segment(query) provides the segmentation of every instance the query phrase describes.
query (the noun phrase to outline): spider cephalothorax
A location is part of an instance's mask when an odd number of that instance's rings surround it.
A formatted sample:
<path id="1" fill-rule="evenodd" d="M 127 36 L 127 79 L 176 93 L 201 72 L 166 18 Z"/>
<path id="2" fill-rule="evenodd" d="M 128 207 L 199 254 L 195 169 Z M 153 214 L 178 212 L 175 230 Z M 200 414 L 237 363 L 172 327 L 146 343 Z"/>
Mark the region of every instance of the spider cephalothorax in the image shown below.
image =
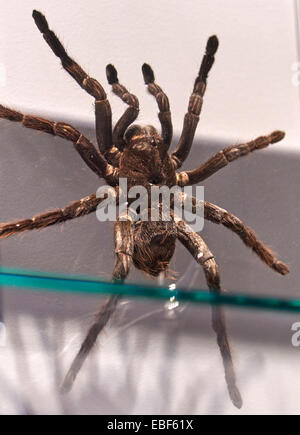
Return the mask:
<path id="1" fill-rule="evenodd" d="M 111 108 L 103 88 L 95 79 L 89 77 L 75 61 L 71 59 L 56 36 L 49 28 L 45 17 L 39 12 L 33 10 L 33 17 L 38 28 L 55 55 L 59 57 L 63 67 L 77 82 L 86 91 L 95 99 L 96 133 L 99 150 L 82 134 L 72 126 L 61 122 L 54 122 L 33 116 L 27 115 L 0 105 L 0 117 L 13 121 L 22 122 L 23 126 L 61 137 L 72 142 L 76 150 L 89 167 L 112 187 L 118 200 L 120 194 L 118 185 L 120 178 L 127 178 L 128 188 L 139 185 L 150 191 L 152 185 L 183 187 L 201 182 L 234 160 L 279 141 L 284 137 L 284 132 L 277 131 L 244 144 L 230 146 L 220 151 L 196 169 L 184 172 L 177 172 L 187 157 L 191 148 L 203 101 L 208 74 L 214 62 L 214 56 L 218 47 L 218 40 L 216 36 L 209 37 L 199 72 L 195 81 L 179 142 L 172 154 L 168 153 L 172 138 L 172 125 L 168 97 L 155 82 L 153 71 L 149 65 L 144 64 L 142 68 L 145 83 L 158 104 L 161 135 L 151 126 L 143 127 L 131 125 L 138 116 L 139 108 L 138 99 L 119 83 L 116 69 L 111 64 L 106 68 L 108 82 L 112 85 L 112 90 L 129 106 L 112 130 Z M 140 269 L 153 276 L 167 270 L 175 249 L 175 243 L 177 239 L 183 244 L 203 269 L 210 291 L 221 293 L 220 276 L 218 266 L 213 255 L 200 235 L 192 231 L 184 221 L 171 214 L 172 220 L 166 221 L 162 218 L 157 222 L 133 221 L 128 213 L 115 223 L 115 247 L 116 261 L 112 279 L 123 281 L 128 274 L 132 262 Z M 270 267 L 283 275 L 288 273 L 288 267 L 277 259 L 274 253 L 259 240 L 252 229 L 231 213 L 209 202 L 201 202 L 205 219 L 230 229 Z M 0 225 L 0 237 L 4 238 L 28 230 L 43 228 L 94 212 L 103 200 L 94 194 L 69 204 L 64 209 L 58 209 L 15 222 L 4 223 Z M 86 357 L 96 341 L 98 335 L 107 323 L 119 300 L 119 296 L 111 296 L 100 309 L 62 385 L 63 392 L 69 390 Z M 212 324 L 222 356 L 228 389 L 232 402 L 238 407 L 242 407 L 242 400 L 236 382 L 231 353 L 227 335 L 224 314 L 220 307 L 212 307 Z M 197 213 L 197 199 L 191 198 L 194 210 Z M 148 213 L 149 204 L 143 212 Z"/>
<path id="2" fill-rule="evenodd" d="M 134 125 L 127 130 L 124 136 L 126 144 L 119 162 L 119 167 L 120 171 L 119 176 L 128 179 L 131 185 L 134 184 L 148 183 L 160 185 L 165 185 L 166 183 L 168 174 L 165 173 L 169 166 L 169 156 L 163 148 L 163 140 L 157 132 L 155 128 L 151 126 L 142 127 L 137 125 Z M 173 168 L 172 174 L 173 178 L 176 176 Z M 150 166 L 149 162 L 153 163 Z"/>

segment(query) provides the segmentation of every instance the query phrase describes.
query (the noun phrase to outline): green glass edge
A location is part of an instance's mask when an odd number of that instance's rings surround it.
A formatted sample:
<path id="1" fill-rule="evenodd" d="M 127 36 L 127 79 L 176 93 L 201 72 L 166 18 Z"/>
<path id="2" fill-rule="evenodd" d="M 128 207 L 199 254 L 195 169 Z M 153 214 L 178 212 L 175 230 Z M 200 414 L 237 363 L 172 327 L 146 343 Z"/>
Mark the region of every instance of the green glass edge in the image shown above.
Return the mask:
<path id="1" fill-rule="evenodd" d="M 72 276 L 64 274 L 47 273 L 39 271 L 27 270 L 5 267 L 0 267 L 0 285 L 7 287 L 38 290 L 56 292 L 66 292 L 88 294 L 119 294 L 123 296 L 158 299 L 169 299 L 173 297 L 180 301 L 188 301 L 203 304 L 222 305 L 245 308 L 250 308 L 291 312 L 300 312 L 300 299 L 294 299 L 278 298 L 263 296 L 249 296 L 242 294 L 233 294 L 227 293 L 222 295 L 210 293 L 209 291 L 200 289 L 194 290 L 186 290 L 177 288 L 171 291 L 168 287 L 161 287 L 127 283 L 125 284 L 108 282 L 100 280 L 95 277 L 79 276 Z"/>

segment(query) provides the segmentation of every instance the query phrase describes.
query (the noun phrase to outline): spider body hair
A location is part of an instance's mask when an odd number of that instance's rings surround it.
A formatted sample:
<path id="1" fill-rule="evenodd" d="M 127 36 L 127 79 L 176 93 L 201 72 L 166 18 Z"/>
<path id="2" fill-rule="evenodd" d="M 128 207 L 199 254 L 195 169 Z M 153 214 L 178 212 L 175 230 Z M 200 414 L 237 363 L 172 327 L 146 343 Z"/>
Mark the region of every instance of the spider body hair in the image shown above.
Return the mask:
<path id="1" fill-rule="evenodd" d="M 144 186 L 145 188 L 149 188 L 149 184 L 172 186 L 176 184 L 176 173 L 170 157 L 163 146 L 163 140 L 156 130 L 153 126 L 146 126 L 132 125 L 126 132 L 124 138 L 125 146 L 119 162 L 120 178 L 126 178 L 131 186 L 135 184 Z"/>
<path id="2" fill-rule="evenodd" d="M 157 222 L 145 221 L 138 221 L 134 229 L 134 250 L 132 259 L 135 266 L 150 276 L 157 277 L 161 272 L 168 273 L 169 265 L 175 251 L 177 235 L 177 229 L 174 219 L 172 219 L 168 222 L 161 221 Z"/>
<path id="3" fill-rule="evenodd" d="M 126 178 L 129 183 L 128 188 L 132 187 L 136 185 L 145 187 L 149 193 L 148 198 L 151 199 L 151 192 L 148 185 L 169 186 L 173 186 L 176 182 L 176 173 L 170 157 L 162 145 L 163 140 L 154 127 L 150 125 L 146 126 L 132 125 L 127 130 L 124 135 L 125 145 L 119 164 L 120 172 L 120 177 Z M 172 214 L 170 223 L 162 220 L 155 222 L 151 222 L 152 204 L 148 203 L 149 208 L 142 211 L 147 215 L 145 220 L 139 220 L 134 227 L 133 238 L 134 236 L 134 249 L 132 259 L 135 266 L 146 274 L 156 277 L 163 272 L 167 272 L 169 265 L 175 251 L 176 233 L 176 225 Z"/>

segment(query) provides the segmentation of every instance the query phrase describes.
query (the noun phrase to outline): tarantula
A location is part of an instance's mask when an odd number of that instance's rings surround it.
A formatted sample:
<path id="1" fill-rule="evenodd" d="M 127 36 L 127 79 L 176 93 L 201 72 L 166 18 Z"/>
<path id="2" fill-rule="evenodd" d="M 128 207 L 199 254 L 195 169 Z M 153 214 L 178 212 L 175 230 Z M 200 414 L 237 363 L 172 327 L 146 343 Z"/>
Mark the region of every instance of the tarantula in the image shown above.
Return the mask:
<path id="1" fill-rule="evenodd" d="M 180 168 L 190 152 L 202 105 L 207 83 L 208 74 L 214 62 L 214 57 L 219 44 L 216 36 L 211 36 L 208 40 L 202 61 L 189 102 L 188 110 L 184 118 L 183 128 L 177 147 L 169 156 L 168 151 L 172 138 L 172 124 L 168 98 L 160 86 L 156 84 L 153 71 L 147 63 L 142 66 L 142 73 L 149 92 L 155 97 L 159 110 L 158 116 L 161 126 L 161 134 L 152 126 L 143 127 L 132 124 L 139 114 L 139 103 L 137 97 L 129 92 L 118 80 L 117 72 L 113 65 L 106 66 L 107 79 L 113 91 L 129 106 L 112 130 L 112 115 L 110 105 L 103 87 L 93 78 L 89 77 L 84 71 L 67 53 L 55 34 L 49 28 L 46 18 L 40 12 L 33 10 L 33 18 L 44 39 L 61 62 L 63 67 L 77 82 L 86 91 L 95 99 L 96 133 L 99 150 L 82 134 L 70 125 L 62 122 L 54 122 L 34 116 L 26 115 L 0 105 L 0 117 L 13 121 L 20 122 L 23 126 L 61 137 L 72 142 L 76 150 L 88 166 L 113 189 L 118 200 L 120 193 L 118 183 L 120 177 L 127 178 L 128 187 L 139 185 L 145 186 L 149 191 L 151 184 L 183 187 L 201 182 L 231 162 L 256 150 L 262 149 L 283 139 L 285 133 L 278 131 L 243 144 L 230 146 L 218 152 L 198 168 L 183 172 L 175 172 Z M 178 219 L 174 214 L 170 222 L 133 221 L 129 216 L 117 219 L 114 227 L 116 260 L 112 279 L 121 282 L 127 277 L 132 264 L 153 277 L 167 269 L 174 252 L 176 239 L 180 241 L 203 268 L 209 289 L 217 293 L 221 292 L 219 268 L 212 253 L 199 234 L 192 232 L 184 220 Z M 30 219 L 0 224 L 0 237 L 4 238 L 24 231 L 43 228 L 60 223 L 94 212 L 103 199 L 98 198 L 93 194 L 69 204 L 64 208 L 37 215 Z M 275 254 L 260 241 L 252 230 L 233 214 L 207 201 L 203 202 L 205 219 L 228 228 L 239 236 L 246 246 L 250 248 L 271 268 L 283 275 L 288 273 L 288 267 L 276 258 Z M 109 297 L 96 315 L 83 343 L 67 374 L 62 386 L 62 391 L 68 391 L 99 334 L 116 308 L 120 297 L 115 295 Z M 212 323 L 223 360 L 226 381 L 230 397 L 234 405 L 239 408 L 242 406 L 242 398 L 237 387 L 230 348 L 226 330 L 224 313 L 220 307 L 212 307 Z M 197 200 L 193 198 L 193 206 L 196 210 Z"/>

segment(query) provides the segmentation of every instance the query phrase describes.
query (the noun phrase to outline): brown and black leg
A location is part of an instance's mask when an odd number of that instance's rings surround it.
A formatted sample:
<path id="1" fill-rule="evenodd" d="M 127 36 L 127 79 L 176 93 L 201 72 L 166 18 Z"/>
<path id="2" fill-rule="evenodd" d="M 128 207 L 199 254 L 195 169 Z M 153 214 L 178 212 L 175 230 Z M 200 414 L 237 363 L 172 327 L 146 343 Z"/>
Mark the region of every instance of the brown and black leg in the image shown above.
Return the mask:
<path id="1" fill-rule="evenodd" d="M 120 295 L 112 295 L 104 303 L 95 317 L 95 321 L 90 328 L 83 343 L 70 368 L 65 378 L 61 387 L 61 392 L 66 393 L 71 389 L 75 379 L 89 353 L 93 347 L 99 334 L 107 324 L 111 316 L 114 312 L 120 299 Z M 133 250 L 134 246 L 132 221 L 128 218 L 127 220 L 118 220 L 115 225 L 115 248 L 116 260 L 113 275 L 113 282 L 123 282 L 128 275 L 132 261 Z"/>
<path id="2" fill-rule="evenodd" d="M 29 219 L 22 219 L 17 221 L 13 221 L 5 223 L 0 223 L 0 238 L 7 238 L 29 230 L 42 229 L 53 225 L 62 223 L 91 213 L 95 211 L 100 203 L 105 199 L 103 198 L 97 198 L 95 193 L 76 201 L 72 202 L 62 209 L 57 209 L 36 215 Z"/>
<path id="3" fill-rule="evenodd" d="M 113 92 L 118 96 L 129 106 L 121 117 L 116 124 L 113 131 L 113 143 L 117 150 L 115 152 L 119 151 L 123 151 L 125 145 L 124 138 L 124 134 L 127 129 L 136 119 L 138 115 L 139 111 L 139 102 L 137 97 L 129 92 L 126 87 L 119 83 L 117 71 L 113 65 L 109 64 L 106 68 L 106 73 L 108 82 L 112 87 Z"/>
<path id="4" fill-rule="evenodd" d="M 206 201 L 197 200 L 196 198 L 180 193 L 181 201 L 181 205 L 185 206 L 183 202 L 187 201 L 192 204 L 192 213 L 197 214 L 201 213 L 202 217 L 204 212 L 205 219 L 217 224 L 220 224 L 226 227 L 236 234 L 243 242 L 246 246 L 253 250 L 264 263 L 277 272 L 283 275 L 289 274 L 289 269 L 286 264 L 278 260 L 274 252 L 261 241 L 258 238 L 254 231 L 241 220 L 233 214 L 213 204 Z M 179 202 L 180 201 L 180 197 L 177 197 Z"/>
<path id="5" fill-rule="evenodd" d="M 95 98 L 96 130 L 97 140 L 100 150 L 105 156 L 112 146 L 112 119 L 111 108 L 105 92 L 103 88 L 98 81 L 93 78 L 89 77 L 87 73 L 71 58 L 69 56 L 61 43 L 53 31 L 49 29 L 47 21 L 44 15 L 34 9 L 33 13 L 33 17 L 38 28 L 43 35 L 45 40 L 53 52 L 61 61 L 63 67 L 77 82 L 85 91 Z"/>
<path id="6" fill-rule="evenodd" d="M 177 236 L 180 241 L 187 249 L 195 259 L 203 268 L 208 286 L 211 292 L 219 294 L 221 293 L 220 277 L 219 268 L 215 260 L 213 255 L 202 238 L 189 227 L 184 221 L 177 221 Z M 242 399 L 238 388 L 236 384 L 236 379 L 229 342 L 226 329 L 226 324 L 224 312 L 219 306 L 212 306 L 212 326 L 217 336 L 217 340 L 220 350 L 222 356 L 225 374 L 225 377 L 230 397 L 233 403 L 237 408 L 241 408 L 242 404 Z"/>
<path id="7" fill-rule="evenodd" d="M 171 157 L 173 161 L 175 169 L 179 168 L 187 157 L 190 151 L 198 122 L 203 102 L 203 99 L 207 84 L 207 80 L 208 74 L 215 60 L 214 56 L 218 47 L 218 40 L 216 35 L 209 37 L 206 48 L 206 52 L 203 58 L 199 72 L 194 84 L 193 92 L 189 100 L 188 111 L 185 116 L 184 121 L 183 128 L 179 142 L 175 150 L 172 154 Z"/>
<path id="8" fill-rule="evenodd" d="M 221 224 L 229 229 L 239 236 L 246 246 L 253 250 L 260 258 L 264 263 L 277 272 L 283 275 L 289 274 L 289 269 L 286 264 L 278 260 L 274 252 L 266 246 L 258 238 L 253 230 L 233 214 L 209 202 L 204 202 L 204 218 L 216 224 Z"/>
<path id="9" fill-rule="evenodd" d="M 119 169 L 109 164 L 102 154 L 94 146 L 90 141 L 71 125 L 61 122 L 54 122 L 34 116 L 29 115 L 25 115 L 21 113 L 0 105 L 0 118 L 1 118 L 16 122 L 20 122 L 24 127 L 61 137 L 72 142 L 73 142 L 74 147 L 84 161 L 99 177 L 103 177 L 107 182 L 109 184 L 114 186 L 118 184 L 118 179 Z"/>
<path id="10" fill-rule="evenodd" d="M 142 67 L 142 71 L 145 83 L 147 86 L 148 90 L 155 98 L 158 105 L 159 109 L 158 117 L 160 121 L 162 130 L 161 134 L 164 142 L 165 147 L 165 151 L 167 151 L 172 141 L 173 129 L 170 110 L 169 101 L 167 96 L 161 88 L 155 83 L 155 79 L 153 71 L 150 65 L 144 63 Z"/>
<path id="11" fill-rule="evenodd" d="M 182 172 L 176 174 L 177 184 L 182 187 L 199 183 L 206 179 L 231 162 L 252 152 L 258 150 L 265 148 L 269 145 L 280 141 L 285 137 L 285 133 L 281 131 L 275 131 L 267 136 L 261 136 L 250 142 L 246 143 L 227 147 L 217 153 L 201 166 L 193 170 Z"/>

